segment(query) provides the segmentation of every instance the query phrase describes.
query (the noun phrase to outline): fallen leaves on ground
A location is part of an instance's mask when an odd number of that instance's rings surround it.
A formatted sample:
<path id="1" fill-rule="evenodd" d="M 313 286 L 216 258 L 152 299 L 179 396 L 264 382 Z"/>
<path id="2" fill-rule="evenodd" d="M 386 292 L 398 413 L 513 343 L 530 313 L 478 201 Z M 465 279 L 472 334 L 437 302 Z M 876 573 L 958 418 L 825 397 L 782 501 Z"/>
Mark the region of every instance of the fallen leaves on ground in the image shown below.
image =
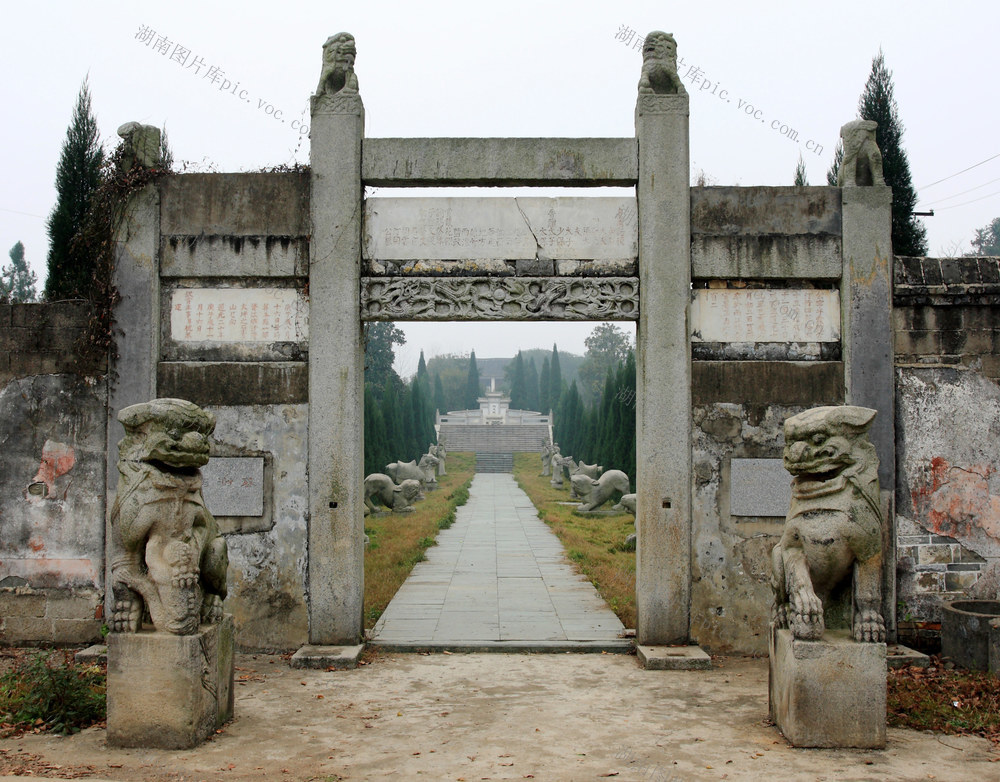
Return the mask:
<path id="1" fill-rule="evenodd" d="M 74 766 L 64 766 L 50 763 L 44 760 L 42 756 L 18 750 L 0 748 L 0 776 L 16 776 L 57 777 L 63 779 L 85 778 L 97 774 L 97 769 L 92 765 Z"/>
<path id="2" fill-rule="evenodd" d="M 887 698 L 888 725 L 959 735 L 978 735 L 1000 745 L 1000 680 L 993 674 L 945 668 L 940 657 L 935 656 L 927 669 L 914 666 L 889 671 Z"/>

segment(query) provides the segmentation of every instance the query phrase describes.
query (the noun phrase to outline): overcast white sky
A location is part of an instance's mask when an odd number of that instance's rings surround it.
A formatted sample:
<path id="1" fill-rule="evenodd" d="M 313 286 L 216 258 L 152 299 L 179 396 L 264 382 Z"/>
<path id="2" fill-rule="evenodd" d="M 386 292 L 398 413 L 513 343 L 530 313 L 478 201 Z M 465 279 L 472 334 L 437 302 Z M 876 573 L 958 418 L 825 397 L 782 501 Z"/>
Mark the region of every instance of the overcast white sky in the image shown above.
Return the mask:
<path id="1" fill-rule="evenodd" d="M 965 251 L 974 231 L 1000 214 L 1000 156 L 1000 147 L 995 50 L 1000 4 L 989 2 L 887 2 L 840 0 L 836 3 L 730 2 L 467 2 L 217 2 L 178 0 L 170 3 L 50 2 L 8 4 L 4 10 L 6 74 L 0 87 L 3 108 L 0 196 L 0 265 L 18 239 L 41 279 L 47 251 L 45 220 L 55 202 L 54 171 L 78 90 L 87 74 L 102 137 L 112 146 L 118 125 L 131 120 L 166 126 L 177 163 L 190 160 L 199 170 L 248 171 L 283 163 L 308 162 L 308 140 L 291 126 L 306 119 L 307 100 L 318 80 L 322 42 L 342 29 L 357 37 L 359 79 L 368 136 L 631 136 L 641 54 L 615 37 L 624 26 L 642 35 L 656 28 L 674 33 L 691 102 L 691 175 L 703 170 L 718 185 L 790 185 L 800 151 L 812 184 L 823 184 L 841 124 L 852 119 L 875 53 L 882 47 L 893 78 L 919 209 L 936 209 L 926 221 L 931 255 Z M 414 372 L 418 354 L 476 350 L 478 356 L 511 355 L 517 348 L 550 347 L 581 353 L 589 327 L 572 324 L 506 324 L 405 325 L 409 344 L 398 353 L 401 372 Z M 170 41 L 163 55 L 135 37 L 144 25 Z M 797 142 L 770 127 L 775 120 L 797 131 Z M 178 44 L 191 53 L 186 66 L 170 58 Z M 225 80 L 250 94 L 249 103 L 223 88 Z M 222 73 L 214 84 L 205 76 L 213 65 Z M 189 64 L 201 57 L 200 74 Z"/>

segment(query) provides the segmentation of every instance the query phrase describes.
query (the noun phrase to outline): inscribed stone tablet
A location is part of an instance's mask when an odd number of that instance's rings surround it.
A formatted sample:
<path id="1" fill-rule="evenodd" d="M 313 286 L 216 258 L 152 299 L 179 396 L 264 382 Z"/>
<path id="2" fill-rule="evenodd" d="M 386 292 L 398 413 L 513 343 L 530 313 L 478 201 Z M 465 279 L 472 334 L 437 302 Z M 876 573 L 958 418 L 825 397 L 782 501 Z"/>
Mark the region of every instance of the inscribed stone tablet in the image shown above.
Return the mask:
<path id="1" fill-rule="evenodd" d="M 171 336 L 175 341 L 190 342 L 241 343 L 256 342 L 295 342 L 305 340 L 308 334 L 308 304 L 303 292 L 289 288 L 180 288 L 172 291 L 170 316 Z"/>
<path id="2" fill-rule="evenodd" d="M 731 460 L 730 481 L 730 515 L 756 517 L 786 517 L 791 497 L 791 475 L 785 470 L 782 459 L 751 458 L 747 459 L 735 458 Z"/>
<path id="3" fill-rule="evenodd" d="M 212 457 L 207 465 L 202 468 L 203 484 L 203 495 L 209 511 L 215 516 L 262 516 L 264 512 L 264 457 Z"/>
<path id="4" fill-rule="evenodd" d="M 826 289 L 762 289 L 742 290 L 720 289 L 699 289 L 694 292 L 691 311 L 692 341 L 699 342 L 836 342 L 840 340 L 841 317 L 839 291 Z"/>
<path id="5" fill-rule="evenodd" d="M 363 255 L 367 260 L 396 260 L 551 259 L 631 259 L 637 257 L 637 212 L 635 199 L 626 197 L 498 198 L 480 197 L 446 198 L 371 198 L 366 201 Z"/>

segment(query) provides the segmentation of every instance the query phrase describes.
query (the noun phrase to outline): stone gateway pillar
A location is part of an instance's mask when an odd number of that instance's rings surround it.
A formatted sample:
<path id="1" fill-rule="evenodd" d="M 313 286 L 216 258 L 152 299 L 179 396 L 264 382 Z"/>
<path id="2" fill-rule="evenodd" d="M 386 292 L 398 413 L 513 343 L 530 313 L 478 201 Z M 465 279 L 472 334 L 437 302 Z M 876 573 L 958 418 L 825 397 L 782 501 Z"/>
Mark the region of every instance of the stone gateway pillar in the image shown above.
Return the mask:
<path id="1" fill-rule="evenodd" d="M 365 115 L 353 70 L 355 47 L 353 36 L 343 33 L 331 37 L 324 46 L 323 68 L 317 94 L 312 97 L 311 142 L 311 192 L 309 392 L 308 474 L 309 478 L 309 637 L 312 645 L 358 644 L 363 628 L 363 351 L 359 298 L 361 251 L 361 145 Z"/>
<path id="2" fill-rule="evenodd" d="M 637 559 L 636 563 L 637 643 L 645 645 L 685 643 L 689 639 L 691 515 L 691 354 L 688 325 L 691 273 L 688 117 L 690 100 L 676 75 L 676 52 L 672 37 L 653 32 L 647 38 L 636 112 L 638 152 L 637 198 L 639 233 L 638 256 L 640 302 L 637 335 Z"/>

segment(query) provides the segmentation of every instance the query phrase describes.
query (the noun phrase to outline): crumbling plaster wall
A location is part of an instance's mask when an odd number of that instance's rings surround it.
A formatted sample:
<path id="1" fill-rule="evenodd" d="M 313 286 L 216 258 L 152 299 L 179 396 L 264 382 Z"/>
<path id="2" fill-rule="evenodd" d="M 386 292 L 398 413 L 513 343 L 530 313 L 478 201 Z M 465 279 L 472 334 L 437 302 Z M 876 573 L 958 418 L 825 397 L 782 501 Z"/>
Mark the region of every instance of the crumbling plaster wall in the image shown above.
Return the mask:
<path id="1" fill-rule="evenodd" d="M 0 644 L 45 641 L 84 643 L 100 638 L 103 574 L 106 390 L 104 368 L 99 360 L 80 356 L 79 339 L 85 334 L 90 315 L 88 307 L 72 303 L 0 305 L 0 345 L 4 363 L 0 375 Z"/>

